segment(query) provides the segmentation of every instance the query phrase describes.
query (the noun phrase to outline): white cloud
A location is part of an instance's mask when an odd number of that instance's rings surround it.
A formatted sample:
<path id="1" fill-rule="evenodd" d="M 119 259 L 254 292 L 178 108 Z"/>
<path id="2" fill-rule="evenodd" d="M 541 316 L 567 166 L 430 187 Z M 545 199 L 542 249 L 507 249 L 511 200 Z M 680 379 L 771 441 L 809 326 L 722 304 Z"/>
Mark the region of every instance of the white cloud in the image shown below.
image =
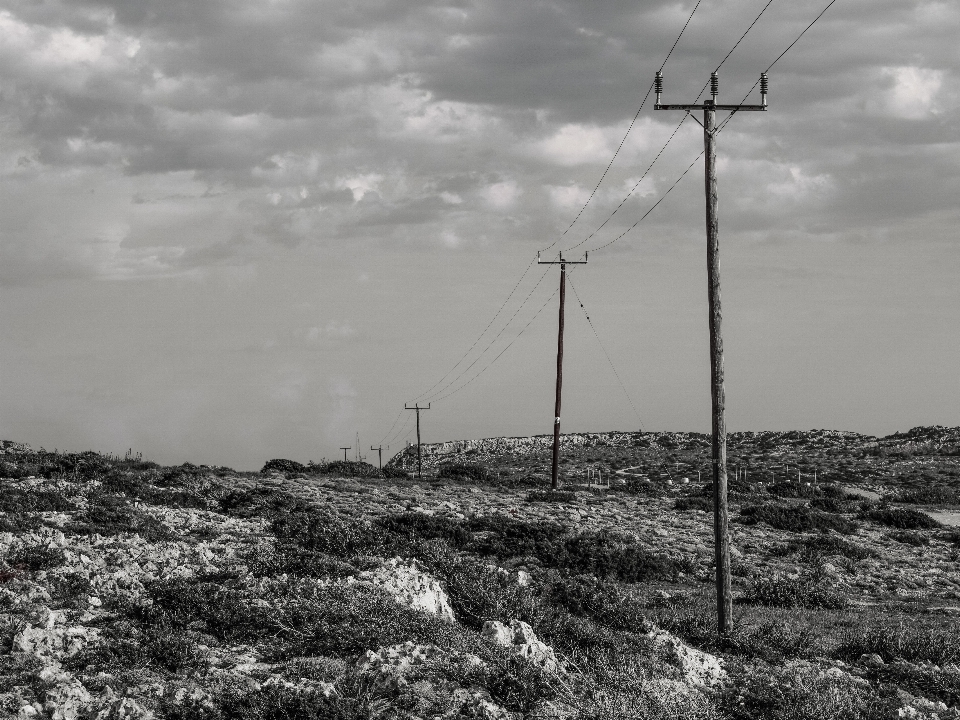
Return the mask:
<path id="1" fill-rule="evenodd" d="M 359 201 L 369 192 L 375 192 L 379 190 L 380 186 L 384 179 L 383 174 L 373 173 L 368 173 L 348 178 L 336 178 L 335 186 L 341 189 L 345 188 L 350 190 L 353 194 L 355 203 Z"/>
<path id="2" fill-rule="evenodd" d="M 936 103 L 937 97 L 942 85 L 944 76 L 943 71 L 912 66 L 883 68 L 884 74 L 892 78 L 894 82 L 893 86 L 886 94 L 886 106 L 888 111 L 896 116 L 907 119 L 920 119 L 930 114 L 936 114 L 938 109 Z"/>
<path id="3" fill-rule="evenodd" d="M 575 184 L 564 186 L 548 186 L 548 191 L 552 204 L 561 209 L 569 210 L 581 207 L 585 203 L 589 196 L 589 192 L 584 188 Z"/>
<path id="4" fill-rule="evenodd" d="M 549 138 L 536 143 L 535 150 L 548 161 L 567 166 L 608 161 L 612 151 L 604 130 L 599 127 L 579 124 L 569 124 L 563 126 Z"/>
<path id="5" fill-rule="evenodd" d="M 506 209 L 511 207 L 516 203 L 522 192 L 515 180 L 508 180 L 501 182 L 489 185 L 481 190 L 481 194 L 490 205 L 497 209 Z"/>

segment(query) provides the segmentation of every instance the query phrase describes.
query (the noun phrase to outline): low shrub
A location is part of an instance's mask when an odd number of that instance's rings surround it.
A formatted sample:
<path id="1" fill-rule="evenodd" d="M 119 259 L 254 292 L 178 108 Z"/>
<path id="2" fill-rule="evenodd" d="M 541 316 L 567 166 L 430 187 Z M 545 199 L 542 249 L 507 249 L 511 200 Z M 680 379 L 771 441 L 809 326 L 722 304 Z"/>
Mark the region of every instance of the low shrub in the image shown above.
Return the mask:
<path id="1" fill-rule="evenodd" d="M 193 699 L 176 700 L 172 692 L 165 696 L 160 705 L 161 716 L 167 720 L 368 720 L 373 716 L 370 706 L 372 698 L 355 698 L 332 695 L 328 698 L 320 690 L 290 688 L 279 685 L 266 685 L 254 689 L 246 683 L 239 683 L 219 687 L 211 704 Z"/>
<path id="2" fill-rule="evenodd" d="M 283 473 L 292 473 L 297 474 L 302 473 L 307 469 L 305 465 L 295 461 L 284 459 L 271 459 L 265 463 L 260 472 L 264 474 L 276 471 Z"/>
<path id="3" fill-rule="evenodd" d="M 266 553 L 259 550 L 250 553 L 246 560 L 247 569 L 255 577 L 274 577 L 285 574 L 300 577 L 340 579 L 356 575 L 360 569 L 341 559 L 289 544 L 279 544 L 273 551 Z"/>
<path id="4" fill-rule="evenodd" d="M 960 662 L 960 628 L 955 625 L 947 627 L 928 627 L 918 624 L 909 624 L 902 621 L 897 622 L 891 619 L 874 619 L 870 622 L 858 624 L 842 631 L 838 642 L 831 654 L 832 658 L 855 663 L 863 654 L 877 654 L 887 663 L 901 660 L 912 663 L 931 663 L 940 666 Z"/>
<path id="5" fill-rule="evenodd" d="M 72 501 L 57 490 L 33 489 L 25 489 L 6 487 L 0 493 L 0 511 L 8 513 L 39 512 L 55 511 L 64 512 L 72 512 L 77 508 Z"/>
<path id="6" fill-rule="evenodd" d="M 732 668 L 732 681 L 725 685 L 719 696 L 719 704 L 724 717 L 730 720 L 836 720 L 876 720 L 896 717 L 897 700 L 880 698 L 866 683 L 858 683 L 854 678 L 832 675 L 809 664 L 790 664 L 782 667 L 754 661 L 747 664 L 738 664 Z"/>
<path id="7" fill-rule="evenodd" d="M 220 497 L 218 502 L 222 512 L 231 516 L 243 518 L 262 517 L 272 518 L 285 516 L 291 513 L 305 512 L 309 509 L 307 503 L 291 494 L 277 489 L 264 487 L 256 487 L 251 489 L 229 491 Z"/>
<path id="8" fill-rule="evenodd" d="M 319 465 L 312 464 L 307 468 L 308 472 L 327 475 L 334 475 L 340 477 L 352 477 L 375 478 L 383 477 L 382 473 L 377 467 L 365 462 L 339 460 Z"/>
<path id="9" fill-rule="evenodd" d="M 861 513 L 860 517 L 886 526 L 904 530 L 928 529 L 941 527 L 940 523 L 928 515 L 916 509 L 884 506 L 868 508 Z"/>
<path id="10" fill-rule="evenodd" d="M 547 588 L 548 597 L 551 602 L 576 616 L 589 618 L 595 622 L 614 630 L 641 632 L 649 628 L 643 605 L 638 598 L 624 591 L 622 585 L 589 575 L 584 574 L 574 575 L 563 573 L 553 575 Z"/>
<path id="11" fill-rule="evenodd" d="M 889 686 L 894 686 L 911 694 L 931 700 L 942 702 L 948 706 L 960 706 L 960 669 L 920 666 L 905 662 L 894 662 L 878 667 L 874 667 L 869 670 L 868 677 L 872 682 Z"/>
<path id="12" fill-rule="evenodd" d="M 128 623 L 121 623 L 106 630 L 101 642 L 85 649 L 64 661 L 68 669 L 93 671 L 126 670 L 149 667 L 172 673 L 199 673 L 209 666 L 208 653 L 200 647 L 196 641 L 166 621 L 142 626 L 135 626 Z"/>
<path id="13" fill-rule="evenodd" d="M 700 511 L 712 513 L 714 509 L 712 499 L 701 496 L 691 496 L 689 497 L 682 497 L 677 499 L 674 504 L 673 509 L 680 511 Z"/>
<path id="14" fill-rule="evenodd" d="M 851 542 L 835 535 L 822 533 L 789 541 L 782 546 L 774 547 L 772 553 L 779 556 L 796 555 L 803 561 L 812 562 L 827 556 L 841 556 L 855 561 L 878 556 L 876 552 Z"/>
<path id="15" fill-rule="evenodd" d="M 519 619 L 536 626 L 542 614 L 542 602 L 532 588 L 519 586 L 516 573 L 510 573 L 470 556 L 456 554 L 440 542 L 434 541 L 415 547 L 412 552 L 424 563 L 429 573 L 440 581 L 446 591 L 455 614 L 459 621 L 475 629 L 480 629 L 487 620 Z"/>
<path id="16" fill-rule="evenodd" d="M 846 597 L 831 586 L 817 569 L 803 571 L 797 578 L 778 575 L 768 578 L 757 578 L 750 586 L 739 602 L 750 604 L 789 608 L 796 607 L 830 609 L 841 609 L 849 606 L 849 601 Z"/>
<path id="17" fill-rule="evenodd" d="M 43 570 L 47 570 L 62 566 L 66 563 L 66 558 L 62 549 L 53 547 L 43 543 L 27 544 L 17 546 L 8 551 L 5 560 L 12 568 L 23 569 L 35 572 Z"/>
<path id="18" fill-rule="evenodd" d="M 383 478 L 400 479 L 410 479 L 410 474 L 401 468 L 390 465 L 382 467 Z"/>
<path id="19" fill-rule="evenodd" d="M 894 501 L 902 503 L 920 505 L 945 505 L 960 504 L 960 492 L 953 488 L 942 486 L 924 486 L 926 487 L 902 489 L 895 494 Z"/>
<path id="20" fill-rule="evenodd" d="M 158 520 L 134 507 L 126 498 L 97 492 L 91 493 L 88 499 L 88 507 L 82 512 L 76 514 L 73 520 L 64 526 L 64 532 L 69 534 L 114 536 L 124 533 L 135 533 L 148 540 L 153 541 L 173 539 L 175 535 Z"/>
<path id="21" fill-rule="evenodd" d="M 478 464 L 458 463 L 447 463 L 440 466 L 438 474 L 439 478 L 465 481 L 475 483 L 485 483 L 488 479 L 488 472 L 486 468 Z"/>
<path id="22" fill-rule="evenodd" d="M 43 525 L 43 520 L 38 514 L 29 512 L 19 513 L 9 512 L 11 513 L 0 513 L 0 532 L 10 532 L 17 533 L 26 532 L 37 529 Z"/>
<path id="23" fill-rule="evenodd" d="M 799 505 L 780 505 L 765 503 L 763 504 L 744 507 L 738 519 L 741 523 L 750 525 L 764 523 L 776 529 L 797 532 L 808 532 L 818 530 L 834 530 L 843 534 L 850 534 L 856 531 L 857 526 L 855 522 L 834 514 L 814 511 L 807 507 Z"/>
<path id="24" fill-rule="evenodd" d="M 576 501 L 576 493 L 572 491 L 556 490 L 547 489 L 549 490 L 535 490 L 528 493 L 526 497 L 526 502 L 571 503 Z"/>
<path id="25" fill-rule="evenodd" d="M 419 643 L 433 643 L 447 649 L 464 650 L 471 644 L 470 636 L 462 628 L 439 617 L 398 604 L 392 596 L 382 590 L 353 586 L 315 586 L 307 595 L 290 595 L 278 587 L 275 607 L 265 613 L 263 608 L 258 612 L 259 622 L 264 632 L 280 641 L 274 659 L 281 660 L 304 656 L 323 655 L 355 657 L 368 649 L 388 646 L 414 639 Z"/>
<path id="26" fill-rule="evenodd" d="M 463 522 L 448 517 L 428 515 L 424 513 L 412 512 L 405 512 L 388 515 L 378 518 L 375 522 L 376 527 L 386 533 L 396 538 L 404 544 L 418 540 L 442 539 L 451 546 L 457 548 L 464 548 L 472 539 L 472 534 Z"/>
<path id="27" fill-rule="evenodd" d="M 930 538 L 915 531 L 909 530 L 898 530 L 888 534 L 889 538 L 897 542 L 917 547 L 927 546 L 930 545 Z"/>
<path id="28" fill-rule="evenodd" d="M 369 523 L 355 518 L 345 518 L 325 510 L 309 510 L 292 512 L 275 516 L 270 525 L 270 530 L 281 542 L 293 544 L 305 549 L 336 557 L 347 558 L 362 554 L 376 554 L 381 553 L 390 546 L 389 537 L 378 524 Z"/>

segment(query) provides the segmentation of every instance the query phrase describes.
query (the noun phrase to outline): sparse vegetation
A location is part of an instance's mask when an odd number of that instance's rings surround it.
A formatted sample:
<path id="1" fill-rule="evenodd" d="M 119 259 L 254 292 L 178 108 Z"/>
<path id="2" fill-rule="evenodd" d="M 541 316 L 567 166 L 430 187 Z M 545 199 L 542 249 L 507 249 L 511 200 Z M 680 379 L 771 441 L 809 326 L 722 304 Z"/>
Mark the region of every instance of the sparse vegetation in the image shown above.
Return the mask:
<path id="1" fill-rule="evenodd" d="M 730 440 L 731 461 L 759 480 L 768 464 L 783 478 L 785 459 L 816 451 L 799 469 L 834 482 L 761 484 L 734 477 L 729 495 L 736 536 L 734 630 L 722 643 L 716 633 L 712 573 L 712 490 L 681 483 L 703 467 L 709 439 L 697 434 L 607 434 L 570 447 L 563 472 L 576 479 L 579 467 L 630 468 L 626 486 L 601 495 L 547 488 L 546 455 L 492 457 L 476 446 L 434 474 L 446 483 L 412 481 L 403 463 L 391 462 L 384 473 L 356 464 L 270 461 L 259 474 L 189 464 L 164 469 L 139 458 L 4 449 L 0 489 L 0 714 L 16 716 L 25 701 L 42 703 L 72 683 L 82 684 L 95 703 L 135 702 L 160 720 L 278 720 L 282 718 L 481 717 L 480 703 L 529 717 L 548 717 L 552 707 L 576 720 L 629 717 L 864 720 L 895 718 L 911 702 L 959 703 L 960 632 L 955 615 L 960 589 L 954 582 L 960 535 L 912 508 L 870 503 L 847 493 L 841 483 L 879 487 L 874 465 L 917 462 L 929 450 L 946 446 L 918 432 L 857 451 L 840 451 L 860 436 L 817 432 L 738 434 Z M 724 660 L 731 679 L 712 690 L 692 690 L 679 668 L 651 645 L 654 627 Z M 572 672 L 558 675 L 484 637 L 485 623 L 522 621 Z M 926 491 L 932 477 L 953 480 L 954 455 L 938 454 L 883 495 L 905 504 L 949 505 L 945 495 Z M 378 578 L 392 566 L 423 574 L 419 587 L 441 587 L 455 621 L 412 607 Z M 403 654 L 408 640 L 428 654 L 407 668 L 402 682 L 362 669 L 363 660 L 382 650 Z M 72 637 L 57 674 L 44 670 L 47 660 L 16 649 L 29 642 L 26 627 L 39 638 Z"/>

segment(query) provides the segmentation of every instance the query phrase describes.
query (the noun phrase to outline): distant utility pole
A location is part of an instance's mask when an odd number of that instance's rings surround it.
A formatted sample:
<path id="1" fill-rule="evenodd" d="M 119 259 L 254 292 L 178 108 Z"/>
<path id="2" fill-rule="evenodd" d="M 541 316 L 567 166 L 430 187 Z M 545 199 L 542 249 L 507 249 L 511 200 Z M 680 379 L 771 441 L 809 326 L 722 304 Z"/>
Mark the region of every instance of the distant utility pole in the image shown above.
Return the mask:
<path id="1" fill-rule="evenodd" d="M 561 268 L 559 292 L 560 296 L 559 305 L 559 321 L 557 367 L 554 424 L 553 432 L 554 436 L 552 458 L 551 488 L 556 490 L 559 486 L 558 472 L 559 460 L 559 446 L 561 402 L 563 344 L 564 320 L 565 288 L 565 272 L 566 264 L 587 264 L 587 253 L 584 253 L 584 261 L 572 261 L 564 260 L 561 252 L 558 261 L 541 261 L 538 251 L 538 264 L 559 264 Z"/>
<path id="2" fill-rule="evenodd" d="M 383 470 L 382 469 L 382 452 L 383 448 L 381 444 L 379 447 L 370 446 L 371 451 L 375 450 L 378 451 L 378 461 L 379 469 Z"/>
<path id="3" fill-rule="evenodd" d="M 763 72 L 760 77 L 761 105 L 722 105 L 717 103 L 718 87 L 718 73 L 713 72 L 710 79 L 711 97 L 700 104 L 665 105 L 660 102 L 663 89 L 663 75 L 658 71 L 655 76 L 656 110 L 682 110 L 689 114 L 694 110 L 703 110 L 703 122 L 705 154 L 705 178 L 709 321 L 711 365 L 712 427 L 712 454 L 714 493 L 716 583 L 717 591 L 718 631 L 721 638 L 729 638 L 732 626 L 732 596 L 729 547 L 730 541 L 727 499 L 726 434 L 724 415 L 723 354 L 722 347 L 718 234 L 718 198 L 716 168 L 716 127 L 715 116 L 717 110 L 742 111 L 766 111 L 767 77 Z"/>
<path id="4" fill-rule="evenodd" d="M 422 480 L 422 465 L 421 446 L 420 423 L 420 410 L 430 410 L 430 403 L 424 408 L 415 403 L 415 408 L 409 408 L 406 404 L 404 409 L 411 410 L 416 410 L 417 442 L 417 456 L 418 480 Z"/>
<path id="5" fill-rule="evenodd" d="M 340 449 L 344 451 L 344 462 L 348 461 L 347 455 L 347 451 L 352 448 L 350 447 L 352 446 L 349 446 L 345 447 L 341 447 Z"/>

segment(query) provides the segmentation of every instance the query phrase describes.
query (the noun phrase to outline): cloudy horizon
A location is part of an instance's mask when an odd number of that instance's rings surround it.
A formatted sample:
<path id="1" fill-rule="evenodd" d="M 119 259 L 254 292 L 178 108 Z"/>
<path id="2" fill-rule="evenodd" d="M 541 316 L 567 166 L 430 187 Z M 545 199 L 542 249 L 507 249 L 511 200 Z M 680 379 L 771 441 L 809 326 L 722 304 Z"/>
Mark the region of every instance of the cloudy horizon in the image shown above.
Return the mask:
<path id="1" fill-rule="evenodd" d="M 332 3 L 325 0 L 139 0 L 7 0 L 0 11 L 0 437 L 50 448 L 139 453 L 161 463 L 195 462 L 257 470 L 268 458 L 334 459 L 359 436 L 363 456 L 381 442 L 397 451 L 414 430 L 404 403 L 432 402 L 422 419 L 424 442 L 551 432 L 555 375 L 557 269 L 535 264 L 537 251 L 592 252 L 572 274 L 567 296 L 562 431 L 710 430 L 700 126 L 677 112 L 636 111 L 688 17 L 690 22 L 665 65 L 664 102 L 690 102 L 750 24 L 760 18 L 720 69 L 720 101 L 741 101 L 760 75 L 821 11 L 829 0 L 700 2 L 651 0 L 643 3 L 479 0 Z M 728 429 L 737 430 L 830 428 L 882 435 L 924 424 L 960 425 L 960 244 L 957 38 L 960 5 L 936 1 L 838 0 L 770 71 L 769 111 L 735 115 L 719 136 L 720 240 Z"/>

